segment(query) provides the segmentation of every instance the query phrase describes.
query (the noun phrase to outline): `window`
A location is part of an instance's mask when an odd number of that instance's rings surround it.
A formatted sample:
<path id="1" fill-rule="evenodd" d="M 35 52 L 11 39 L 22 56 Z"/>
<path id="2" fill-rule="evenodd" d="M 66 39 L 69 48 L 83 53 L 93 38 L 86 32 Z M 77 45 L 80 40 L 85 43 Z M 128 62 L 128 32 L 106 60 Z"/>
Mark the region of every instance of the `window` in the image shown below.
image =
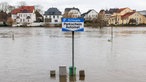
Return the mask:
<path id="1" fill-rule="evenodd" d="M 53 17 L 54 18 L 55 18 L 54 14 Z"/>
<path id="2" fill-rule="evenodd" d="M 141 18 L 138 20 L 141 21 Z"/>
<path id="3" fill-rule="evenodd" d="M 59 18 L 59 15 L 57 15 L 57 18 Z"/>
<path id="4" fill-rule="evenodd" d="M 55 22 L 58 22 L 58 20 L 55 20 Z"/>
<path id="5" fill-rule="evenodd" d="M 17 16 L 16 19 L 19 19 L 21 17 Z"/>

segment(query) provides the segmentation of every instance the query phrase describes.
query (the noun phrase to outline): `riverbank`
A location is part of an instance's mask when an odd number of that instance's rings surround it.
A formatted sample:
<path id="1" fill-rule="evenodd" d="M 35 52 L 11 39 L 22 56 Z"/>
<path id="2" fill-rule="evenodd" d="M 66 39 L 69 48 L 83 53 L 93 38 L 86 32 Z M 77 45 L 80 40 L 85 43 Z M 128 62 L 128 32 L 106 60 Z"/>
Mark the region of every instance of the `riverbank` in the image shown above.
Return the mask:
<path id="1" fill-rule="evenodd" d="M 60 27 L 61 29 L 62 25 L 60 24 L 53 24 L 55 25 L 51 24 L 53 25 L 50 24 L 49 25 L 45 25 L 35 26 L 22 26 L 24 25 L 16 26 L 2 25 L 0 25 L 0 27 Z M 146 24 L 141 24 L 137 25 L 133 24 L 128 25 L 130 24 L 127 24 L 123 25 L 111 25 L 101 26 L 101 28 L 104 27 L 146 27 Z M 100 28 L 100 26 L 90 23 L 86 23 L 85 22 L 84 27 L 91 27 L 96 28 Z"/>

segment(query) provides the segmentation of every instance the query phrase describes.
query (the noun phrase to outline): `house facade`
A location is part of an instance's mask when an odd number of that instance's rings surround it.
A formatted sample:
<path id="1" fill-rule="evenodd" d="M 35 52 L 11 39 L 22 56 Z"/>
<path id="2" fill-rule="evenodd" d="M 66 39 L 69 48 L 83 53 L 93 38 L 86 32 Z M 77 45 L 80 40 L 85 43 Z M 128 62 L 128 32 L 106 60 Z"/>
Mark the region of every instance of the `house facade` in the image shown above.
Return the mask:
<path id="1" fill-rule="evenodd" d="M 97 19 L 98 13 L 93 9 L 88 11 L 87 12 L 82 14 L 81 17 L 85 19 L 86 20 L 90 20 Z"/>
<path id="2" fill-rule="evenodd" d="M 123 15 L 122 18 L 122 24 L 146 24 L 146 18 L 142 15 L 140 13 L 133 11 L 135 12 L 130 12 Z"/>
<path id="3" fill-rule="evenodd" d="M 116 25 L 122 24 L 122 21 L 121 16 L 122 16 L 127 13 L 129 12 L 133 12 L 134 11 L 129 8 L 121 8 L 119 9 L 114 13 L 111 15 L 109 22 L 109 24 L 118 24 Z"/>
<path id="4" fill-rule="evenodd" d="M 44 21 L 45 23 L 54 24 L 61 24 L 61 20 L 62 16 L 61 10 L 60 12 L 57 8 L 49 8 L 46 12 L 45 10 L 44 17 Z"/>
<path id="5" fill-rule="evenodd" d="M 63 16 L 63 17 L 72 18 L 77 18 L 81 17 L 81 14 L 79 9 L 74 7 L 72 8 L 65 8 L 65 10 Z"/>
<path id="6" fill-rule="evenodd" d="M 15 22 L 16 25 L 21 25 L 28 24 L 26 25 L 30 24 L 30 25 L 34 22 L 36 21 L 36 17 L 35 10 L 34 6 L 22 6 L 22 7 L 12 10 L 11 14 L 12 18 Z"/>
<path id="7" fill-rule="evenodd" d="M 121 8 L 116 11 L 118 12 L 113 13 L 110 18 L 108 22 L 109 22 L 109 24 L 119 25 L 124 24 L 129 24 L 133 19 L 133 23 L 135 21 L 136 24 L 144 24 L 145 22 L 145 17 L 139 13 L 134 10 L 132 10 L 129 8 Z"/>

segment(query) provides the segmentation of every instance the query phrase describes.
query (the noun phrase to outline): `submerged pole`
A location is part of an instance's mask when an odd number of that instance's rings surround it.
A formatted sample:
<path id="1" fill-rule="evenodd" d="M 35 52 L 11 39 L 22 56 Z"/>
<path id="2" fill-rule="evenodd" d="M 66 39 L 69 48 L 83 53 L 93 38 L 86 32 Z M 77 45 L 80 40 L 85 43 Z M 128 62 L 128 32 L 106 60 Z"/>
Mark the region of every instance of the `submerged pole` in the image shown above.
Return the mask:
<path id="1" fill-rule="evenodd" d="M 11 34 L 12 34 L 11 37 L 12 35 L 12 40 L 16 39 L 15 38 L 13 30 Z"/>
<path id="2" fill-rule="evenodd" d="M 113 40 L 113 25 L 111 28 L 111 43 Z"/>

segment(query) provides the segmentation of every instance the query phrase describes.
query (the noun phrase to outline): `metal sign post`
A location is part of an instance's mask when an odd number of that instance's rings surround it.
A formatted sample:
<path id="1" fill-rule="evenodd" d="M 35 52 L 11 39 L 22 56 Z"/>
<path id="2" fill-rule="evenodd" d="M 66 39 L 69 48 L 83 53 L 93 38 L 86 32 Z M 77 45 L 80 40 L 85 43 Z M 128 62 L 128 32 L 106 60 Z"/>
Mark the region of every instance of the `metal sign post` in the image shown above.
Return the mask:
<path id="1" fill-rule="evenodd" d="M 62 18 L 62 31 L 67 32 L 72 32 L 72 65 L 71 70 L 72 68 L 71 72 L 73 72 L 69 75 L 74 76 L 75 75 L 75 71 L 74 67 L 75 69 L 74 62 L 74 32 L 83 32 L 84 30 L 84 19 L 82 18 Z"/>
<path id="2" fill-rule="evenodd" d="M 72 71 L 73 76 L 74 74 L 74 31 L 72 31 L 72 69 L 73 67 Z"/>

